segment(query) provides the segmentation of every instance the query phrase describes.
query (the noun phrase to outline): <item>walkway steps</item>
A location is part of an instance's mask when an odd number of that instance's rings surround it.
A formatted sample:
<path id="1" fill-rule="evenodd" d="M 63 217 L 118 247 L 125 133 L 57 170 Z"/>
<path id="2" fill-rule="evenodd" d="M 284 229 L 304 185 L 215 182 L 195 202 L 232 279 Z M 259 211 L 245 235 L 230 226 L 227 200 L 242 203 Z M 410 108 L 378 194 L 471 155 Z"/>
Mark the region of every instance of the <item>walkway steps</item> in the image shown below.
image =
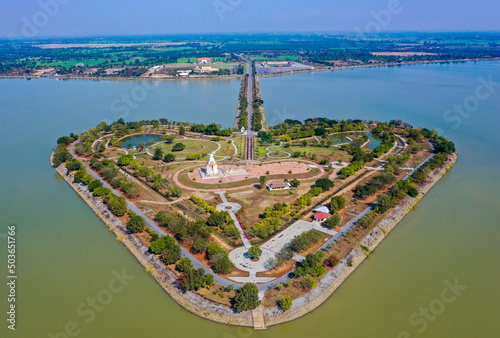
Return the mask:
<path id="1" fill-rule="evenodd" d="M 252 311 L 254 330 L 263 330 L 267 329 L 267 326 L 265 321 L 264 312 L 264 308 L 262 305 L 252 310 Z"/>

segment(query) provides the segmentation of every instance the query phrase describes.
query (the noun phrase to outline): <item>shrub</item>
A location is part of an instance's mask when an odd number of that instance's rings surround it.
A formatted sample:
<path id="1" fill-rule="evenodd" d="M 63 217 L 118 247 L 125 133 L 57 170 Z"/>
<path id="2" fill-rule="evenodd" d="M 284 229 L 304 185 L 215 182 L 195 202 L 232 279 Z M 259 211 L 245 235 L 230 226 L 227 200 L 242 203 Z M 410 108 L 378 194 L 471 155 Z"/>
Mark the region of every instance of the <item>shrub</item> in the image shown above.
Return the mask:
<path id="1" fill-rule="evenodd" d="M 201 155 L 197 153 L 193 154 L 187 155 L 186 160 L 197 160 L 201 158 Z"/>
<path id="2" fill-rule="evenodd" d="M 278 303 L 279 307 L 284 311 L 289 311 L 292 306 L 292 301 L 290 297 L 291 296 L 286 295 L 281 298 Z"/>
<path id="3" fill-rule="evenodd" d="M 175 155 L 170 153 L 169 153 L 164 156 L 163 161 L 168 163 L 169 162 L 173 162 L 175 159 Z"/>
<path id="4" fill-rule="evenodd" d="M 166 192 L 167 197 L 180 197 L 182 194 L 182 189 L 179 187 L 175 185 L 171 185 L 167 190 L 167 194 Z"/>
<path id="5" fill-rule="evenodd" d="M 319 242 L 323 237 L 323 235 L 318 231 L 313 229 L 313 230 L 308 231 L 301 234 L 293 238 L 290 244 L 290 249 L 296 252 L 301 252 L 307 249 L 315 243 Z"/>
<path id="6" fill-rule="evenodd" d="M 172 151 L 177 152 L 184 150 L 186 146 L 184 145 L 186 144 L 181 143 L 177 143 L 172 147 Z"/>

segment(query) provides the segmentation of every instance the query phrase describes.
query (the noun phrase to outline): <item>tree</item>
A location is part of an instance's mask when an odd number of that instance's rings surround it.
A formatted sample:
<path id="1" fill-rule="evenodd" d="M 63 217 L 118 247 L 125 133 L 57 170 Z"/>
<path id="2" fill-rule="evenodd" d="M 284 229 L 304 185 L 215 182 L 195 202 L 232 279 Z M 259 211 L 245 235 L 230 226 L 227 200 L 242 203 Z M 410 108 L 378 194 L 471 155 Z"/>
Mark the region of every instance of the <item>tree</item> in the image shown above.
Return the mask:
<path id="1" fill-rule="evenodd" d="M 334 182 L 327 178 L 321 178 L 323 179 L 319 179 L 315 182 L 315 186 L 318 187 L 322 188 L 324 192 L 328 191 L 329 190 L 334 186 Z"/>
<path id="2" fill-rule="evenodd" d="M 224 224 L 226 219 L 224 213 L 220 212 L 215 212 L 211 214 L 207 221 L 207 224 L 210 226 L 219 227 Z"/>
<path id="3" fill-rule="evenodd" d="M 200 237 L 196 239 L 193 244 L 193 250 L 198 253 L 202 253 L 206 251 L 209 245 L 210 244 L 208 239 Z"/>
<path id="4" fill-rule="evenodd" d="M 175 159 L 175 155 L 170 153 L 169 153 L 164 156 L 163 161 L 168 163 L 169 162 L 173 162 Z"/>
<path id="5" fill-rule="evenodd" d="M 172 151 L 176 152 L 184 150 L 186 146 L 184 145 L 186 144 L 181 143 L 177 143 L 172 147 Z"/>
<path id="6" fill-rule="evenodd" d="M 136 233 L 143 232 L 145 228 L 146 222 L 144 218 L 138 215 L 134 215 L 132 216 L 131 216 L 127 223 L 127 229 L 133 233 Z"/>
<path id="7" fill-rule="evenodd" d="M 139 186 L 137 184 L 129 182 L 130 183 L 126 183 L 121 186 L 122 190 L 129 196 L 133 198 L 139 196 L 141 191 Z"/>
<path id="8" fill-rule="evenodd" d="M 62 136 L 64 137 L 60 137 L 57 141 L 57 144 L 60 145 L 62 144 L 67 146 L 73 141 L 67 136 Z"/>
<path id="9" fill-rule="evenodd" d="M 153 160 L 162 160 L 164 157 L 163 151 L 160 147 L 156 147 L 155 150 L 153 158 Z"/>
<path id="10" fill-rule="evenodd" d="M 259 247 L 255 245 L 252 245 L 250 249 L 249 248 L 248 253 L 250 257 L 250 258 L 254 259 L 255 258 L 259 258 L 262 254 L 262 249 Z"/>
<path id="11" fill-rule="evenodd" d="M 83 164 L 79 161 L 76 159 L 71 159 L 66 163 L 66 167 L 70 172 L 73 171 L 77 171 L 83 168 Z"/>
<path id="12" fill-rule="evenodd" d="M 316 277 L 326 272 L 322 265 L 324 257 L 324 251 L 318 251 L 307 255 L 305 259 L 301 262 L 301 266 L 297 268 L 294 272 L 294 277 L 297 278 L 307 275 L 312 275 Z"/>
<path id="13" fill-rule="evenodd" d="M 298 179 L 294 178 L 291 182 L 290 180 L 290 185 L 293 187 L 298 187 L 300 185 L 300 181 Z"/>
<path id="14" fill-rule="evenodd" d="M 388 210 L 393 206 L 393 202 L 391 197 L 388 195 L 387 194 L 383 194 L 378 196 L 377 201 L 378 202 L 377 207 L 379 213 L 384 213 Z"/>
<path id="15" fill-rule="evenodd" d="M 52 164 L 57 167 L 58 166 L 72 158 L 72 155 L 71 155 L 63 144 L 60 144 L 54 151 L 53 161 Z"/>
<path id="16" fill-rule="evenodd" d="M 258 307 L 261 303 L 258 296 L 258 289 L 256 285 L 252 283 L 248 283 L 236 290 L 236 294 L 232 301 L 234 309 L 238 312 L 240 312 L 252 309 Z"/>
<path id="17" fill-rule="evenodd" d="M 110 192 L 111 194 L 111 189 L 102 187 L 99 187 L 95 189 L 94 188 L 93 195 L 97 197 L 102 197 L 108 195 Z"/>
<path id="18" fill-rule="evenodd" d="M 111 166 L 104 166 L 100 172 L 103 177 L 108 181 L 110 181 L 115 177 L 117 176 L 119 170 L 118 169 L 118 168 L 113 165 Z"/>
<path id="19" fill-rule="evenodd" d="M 166 196 L 169 197 L 180 197 L 182 194 L 182 189 L 179 187 L 175 185 L 171 185 L 173 186 L 169 186 L 169 187 L 167 190 Z"/>
<path id="20" fill-rule="evenodd" d="M 266 185 L 267 178 L 264 176 L 260 176 L 259 180 L 261 188 L 264 189 Z"/>
<path id="21" fill-rule="evenodd" d="M 103 184 L 100 180 L 96 179 L 93 179 L 88 185 L 88 187 L 90 191 L 94 191 L 94 189 L 98 188 L 103 186 Z"/>
<path id="22" fill-rule="evenodd" d="M 171 264 L 175 263 L 180 260 L 181 256 L 181 251 L 180 246 L 176 243 L 174 237 L 168 236 L 163 236 L 152 242 L 151 241 L 150 250 L 155 254 L 160 254 L 162 260 L 167 264 Z"/>
<path id="23" fill-rule="evenodd" d="M 223 248 L 216 243 L 212 243 L 208 246 L 207 253 L 207 258 L 210 260 L 215 261 L 220 258 L 224 256 L 227 256 L 228 254 Z"/>
<path id="24" fill-rule="evenodd" d="M 198 290 L 203 287 L 208 287 L 212 286 L 214 282 L 213 278 L 214 277 L 210 274 L 205 275 L 203 268 L 196 269 L 192 268 L 187 270 L 184 275 L 184 279 L 182 279 L 181 286 L 185 292 L 193 290 Z"/>
<path id="25" fill-rule="evenodd" d="M 234 267 L 233 264 L 227 255 L 215 261 L 213 268 L 214 272 L 221 274 L 226 274 L 231 273 Z"/>
<path id="26" fill-rule="evenodd" d="M 165 142 L 166 144 L 170 144 L 173 143 L 174 139 L 175 141 L 175 136 L 173 135 L 167 135 L 169 136 L 165 136 Z"/>
<path id="27" fill-rule="evenodd" d="M 190 259 L 186 257 L 187 258 L 183 258 L 177 263 L 176 267 L 176 270 L 182 273 L 182 272 L 186 272 L 194 268 L 191 260 Z"/>
<path id="28" fill-rule="evenodd" d="M 130 164 L 132 162 L 133 158 L 133 156 L 129 154 L 130 155 L 121 155 L 118 160 L 118 165 L 122 166 L 126 166 Z"/>
<path id="29" fill-rule="evenodd" d="M 340 222 L 340 218 L 338 214 L 335 214 L 329 218 L 328 219 L 324 221 L 322 225 L 326 227 L 331 229 L 332 228 L 336 227 L 339 223 Z"/>
<path id="30" fill-rule="evenodd" d="M 284 311 L 289 311 L 292 306 L 292 301 L 290 297 L 291 296 L 285 295 L 280 299 L 278 303 L 279 303 L 279 307 Z"/>
<path id="31" fill-rule="evenodd" d="M 127 211 L 127 203 L 124 197 L 117 197 L 117 196 L 113 194 L 109 200 L 108 205 L 111 212 L 116 216 L 120 217 L 124 216 Z"/>
<path id="32" fill-rule="evenodd" d="M 179 135 L 184 135 L 186 132 L 185 128 L 182 124 L 180 127 L 179 125 Z"/>
<path id="33" fill-rule="evenodd" d="M 342 209 L 346 206 L 346 199 L 342 196 L 336 196 L 332 198 L 330 204 L 330 209 L 332 213 L 337 212 Z"/>
<path id="34" fill-rule="evenodd" d="M 124 184 L 128 182 L 126 178 L 122 177 L 116 177 L 112 179 L 111 184 L 113 187 L 114 188 L 119 188 Z"/>

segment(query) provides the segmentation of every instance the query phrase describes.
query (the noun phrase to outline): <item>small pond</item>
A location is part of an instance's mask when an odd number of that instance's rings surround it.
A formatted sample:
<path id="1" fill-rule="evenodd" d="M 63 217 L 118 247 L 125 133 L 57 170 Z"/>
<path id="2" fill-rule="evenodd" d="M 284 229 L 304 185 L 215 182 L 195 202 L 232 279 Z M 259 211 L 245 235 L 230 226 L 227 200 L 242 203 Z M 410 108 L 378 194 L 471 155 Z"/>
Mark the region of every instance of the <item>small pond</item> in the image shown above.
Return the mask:
<path id="1" fill-rule="evenodd" d="M 122 140 L 123 147 L 130 149 L 135 149 L 139 147 L 151 145 L 152 144 L 163 140 L 163 136 L 162 135 L 152 134 L 143 134 L 141 135 L 136 135 L 129 137 L 126 138 Z"/>
<path id="2" fill-rule="evenodd" d="M 371 133 L 367 133 L 367 134 L 371 141 L 367 146 L 367 148 L 373 150 L 379 146 L 382 142 L 381 138 L 377 135 L 375 135 Z"/>

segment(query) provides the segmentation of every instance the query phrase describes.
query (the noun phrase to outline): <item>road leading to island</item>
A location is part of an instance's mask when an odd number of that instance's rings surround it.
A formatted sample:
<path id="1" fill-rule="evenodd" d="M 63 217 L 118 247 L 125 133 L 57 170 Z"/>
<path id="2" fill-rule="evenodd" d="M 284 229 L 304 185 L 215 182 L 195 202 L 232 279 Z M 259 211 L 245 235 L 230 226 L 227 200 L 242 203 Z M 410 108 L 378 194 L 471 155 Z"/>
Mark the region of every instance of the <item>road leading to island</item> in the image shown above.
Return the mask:
<path id="1" fill-rule="evenodd" d="M 253 69 L 251 60 L 246 56 L 242 57 L 246 64 L 248 69 L 248 76 L 247 96 L 248 106 L 248 127 L 244 136 L 246 137 L 245 148 L 245 160 L 255 160 L 254 151 L 254 142 L 255 134 L 252 129 L 253 129 L 253 79 L 255 75 L 253 73 Z"/>

